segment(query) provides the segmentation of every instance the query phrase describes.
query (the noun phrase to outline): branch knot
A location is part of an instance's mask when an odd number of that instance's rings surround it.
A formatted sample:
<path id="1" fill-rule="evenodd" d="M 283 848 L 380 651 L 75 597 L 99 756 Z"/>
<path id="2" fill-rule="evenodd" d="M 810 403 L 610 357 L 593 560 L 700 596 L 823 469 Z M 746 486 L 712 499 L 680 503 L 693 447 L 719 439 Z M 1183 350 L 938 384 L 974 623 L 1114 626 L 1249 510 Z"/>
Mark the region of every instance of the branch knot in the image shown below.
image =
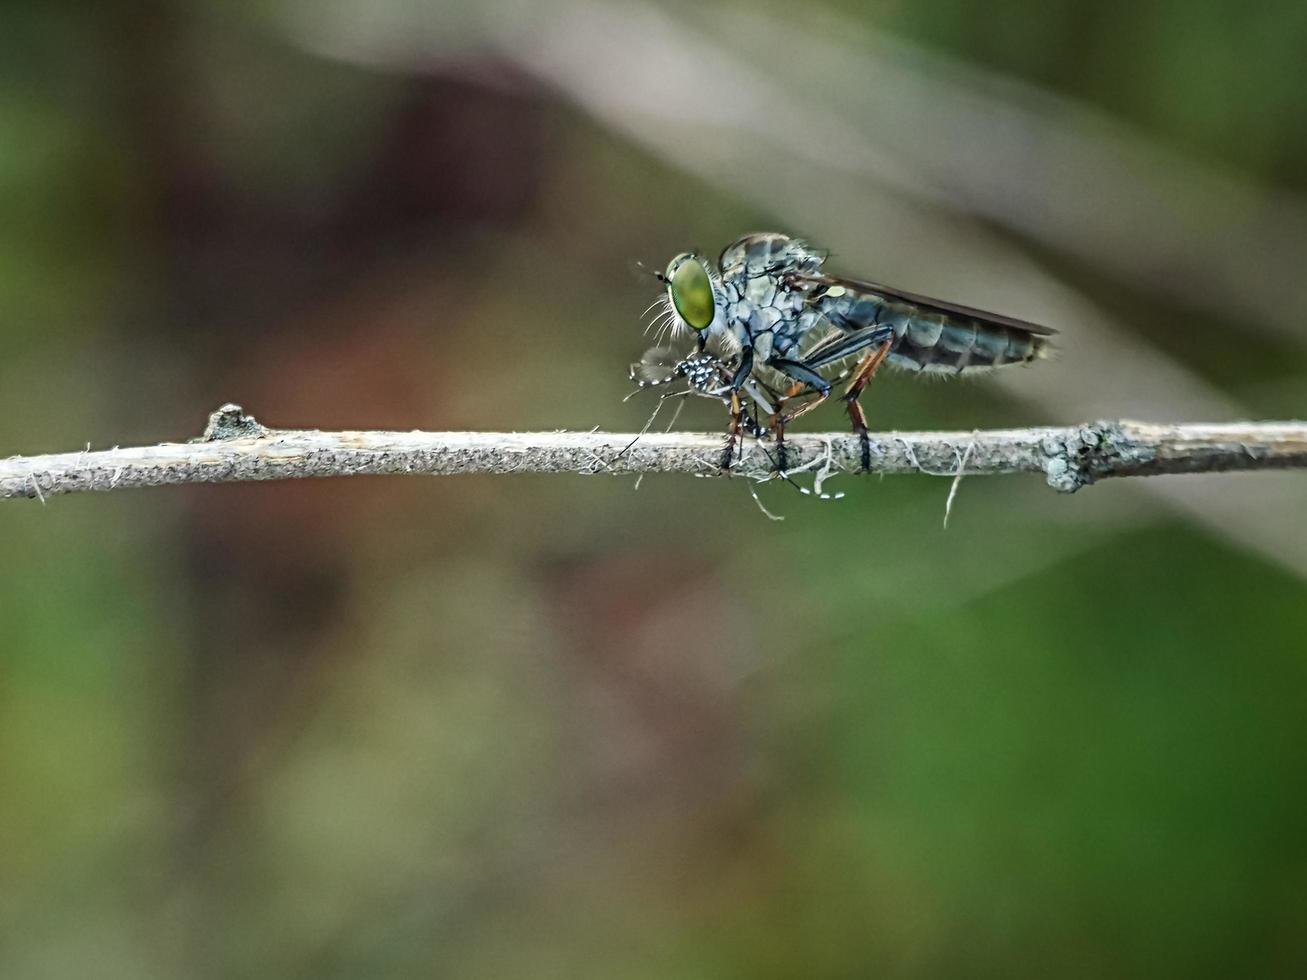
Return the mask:
<path id="1" fill-rule="evenodd" d="M 270 431 L 252 416 L 245 413 L 241 406 L 233 403 L 226 403 L 210 414 L 207 424 L 198 442 L 211 442 L 243 438 L 257 438 L 265 435 Z"/>
<path id="2" fill-rule="evenodd" d="M 1140 446 L 1130 438 L 1118 422 L 1101 421 L 1073 428 L 1064 436 L 1048 436 L 1041 445 L 1045 457 L 1044 470 L 1048 485 L 1059 492 L 1072 493 L 1095 482 L 1100 476 L 1117 475 L 1122 471 L 1137 469 L 1153 452 Z"/>

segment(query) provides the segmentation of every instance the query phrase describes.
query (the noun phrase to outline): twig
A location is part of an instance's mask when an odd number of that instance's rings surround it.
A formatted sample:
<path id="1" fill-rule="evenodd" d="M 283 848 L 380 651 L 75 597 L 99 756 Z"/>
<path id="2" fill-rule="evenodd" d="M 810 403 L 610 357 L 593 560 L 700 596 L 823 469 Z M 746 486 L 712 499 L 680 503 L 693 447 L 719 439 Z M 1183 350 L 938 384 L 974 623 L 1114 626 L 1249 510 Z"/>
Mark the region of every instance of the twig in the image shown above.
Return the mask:
<path id="1" fill-rule="evenodd" d="M 214 412 L 204 436 L 194 442 L 0 459 L 0 497 L 44 498 L 63 493 L 151 486 L 377 474 L 550 473 L 683 473 L 717 477 L 723 435 L 704 433 L 656 433 L 643 436 L 623 454 L 633 436 L 602 432 L 487 433 L 283 430 L 265 428 L 233 404 Z M 1051 487 L 1067 493 L 1106 477 L 1295 468 L 1307 468 L 1307 421 L 1212 424 L 1157 424 L 1126 421 L 1028 429 L 871 435 L 872 471 L 882 473 L 940 472 L 955 479 L 958 460 L 965 455 L 968 476 L 1021 472 L 1042 472 Z M 795 467 L 829 455 L 832 472 L 858 473 L 862 453 L 857 439 L 849 435 L 817 434 L 787 438 L 787 451 Z M 733 472 L 752 479 L 769 475 L 768 453 L 755 453 L 738 462 Z"/>

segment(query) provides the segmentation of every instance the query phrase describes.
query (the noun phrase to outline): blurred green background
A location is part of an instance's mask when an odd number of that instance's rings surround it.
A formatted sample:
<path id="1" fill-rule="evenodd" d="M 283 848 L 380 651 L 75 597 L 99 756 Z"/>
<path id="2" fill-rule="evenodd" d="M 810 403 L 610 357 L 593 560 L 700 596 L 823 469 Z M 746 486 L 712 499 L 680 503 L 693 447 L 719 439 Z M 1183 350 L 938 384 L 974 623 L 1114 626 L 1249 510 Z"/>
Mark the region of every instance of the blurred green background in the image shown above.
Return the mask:
<path id="1" fill-rule="evenodd" d="M 0 977 L 41 977 L 1299 977 L 1307 970 L 1307 483 L 1290 474 L 1120 482 L 1060 498 L 1032 477 L 965 480 L 943 531 L 947 479 L 837 480 L 838 504 L 764 485 L 767 521 L 739 481 L 549 477 L 388 478 L 151 490 L 0 504 Z M 879 378 L 864 401 L 876 427 L 964 429 L 1123 417 L 1187 420 L 1302 416 L 1307 379 L 1307 9 L 1300 2 L 796 3 L 516 2 L 5 3 L 0 20 L 0 455 L 186 439 L 227 399 L 276 427 L 636 430 L 653 406 L 624 398 L 653 284 L 630 267 L 769 227 L 828 245 L 840 270 L 1050 323 L 1062 331 L 1059 360 L 975 384 Z M 719 405 L 689 405 L 680 427 L 720 429 Z M 835 409 L 810 415 L 811 428 L 844 428 Z"/>

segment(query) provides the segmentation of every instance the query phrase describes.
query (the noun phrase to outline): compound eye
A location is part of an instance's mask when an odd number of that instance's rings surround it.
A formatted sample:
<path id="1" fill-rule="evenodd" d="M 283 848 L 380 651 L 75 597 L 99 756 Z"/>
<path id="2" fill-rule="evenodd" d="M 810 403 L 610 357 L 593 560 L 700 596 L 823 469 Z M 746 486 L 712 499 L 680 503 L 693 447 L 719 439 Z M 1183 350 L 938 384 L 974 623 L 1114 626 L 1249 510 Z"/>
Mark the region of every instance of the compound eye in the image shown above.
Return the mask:
<path id="1" fill-rule="evenodd" d="M 669 264 L 666 275 L 669 295 L 678 314 L 689 326 L 699 331 L 705 330 L 712 322 L 715 316 L 715 300 L 711 279 L 700 258 L 688 254 L 677 257 Z"/>

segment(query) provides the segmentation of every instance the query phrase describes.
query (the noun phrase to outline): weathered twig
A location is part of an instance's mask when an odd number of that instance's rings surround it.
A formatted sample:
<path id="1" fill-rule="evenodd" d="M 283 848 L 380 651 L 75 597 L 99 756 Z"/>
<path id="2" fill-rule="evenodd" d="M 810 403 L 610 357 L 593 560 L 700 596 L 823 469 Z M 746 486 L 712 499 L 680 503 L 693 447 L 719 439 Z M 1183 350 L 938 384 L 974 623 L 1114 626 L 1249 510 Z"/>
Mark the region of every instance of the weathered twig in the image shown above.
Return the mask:
<path id="1" fill-rule="evenodd" d="M 632 435 L 600 432 L 493 433 L 278 430 L 264 427 L 232 404 L 213 412 L 203 438 L 185 443 L 0 459 L 0 497 L 47 498 L 61 493 L 150 486 L 376 474 L 547 473 L 686 473 L 703 476 L 720 476 L 721 435 L 700 433 L 648 433 L 622 454 Z M 1013 430 L 872 434 L 872 472 L 885 473 L 926 472 L 953 477 L 962 458 L 969 476 L 1019 472 L 1043 472 L 1050 486 L 1067 493 L 1106 477 L 1307 467 L 1307 421 L 1215 424 L 1158 424 L 1124 421 Z M 852 435 L 792 435 L 786 442 L 793 468 L 828 455 L 831 472 L 858 472 L 860 447 Z M 751 479 L 766 476 L 774 464 L 768 452 L 751 452 L 733 471 Z"/>

